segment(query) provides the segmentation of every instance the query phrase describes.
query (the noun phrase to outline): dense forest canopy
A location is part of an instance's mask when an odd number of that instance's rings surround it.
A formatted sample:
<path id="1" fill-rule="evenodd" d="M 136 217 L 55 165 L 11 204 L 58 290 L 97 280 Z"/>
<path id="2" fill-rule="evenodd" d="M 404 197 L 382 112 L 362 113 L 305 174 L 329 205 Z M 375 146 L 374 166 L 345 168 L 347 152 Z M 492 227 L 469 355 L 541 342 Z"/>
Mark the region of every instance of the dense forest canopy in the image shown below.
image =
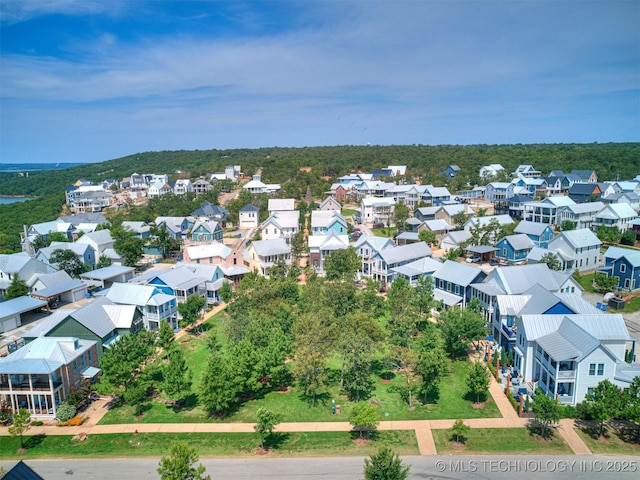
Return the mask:
<path id="1" fill-rule="evenodd" d="M 315 199 L 322 198 L 336 177 L 353 172 L 366 172 L 391 165 L 407 165 L 406 180 L 448 186 L 452 192 L 470 187 L 480 182 L 478 175 L 480 167 L 494 163 L 502 164 L 507 172 L 512 172 L 521 164 L 530 164 L 547 176 L 551 170 L 595 169 L 601 181 L 632 178 L 640 173 L 640 143 L 581 144 L 451 145 L 344 146 L 289 148 L 276 147 L 255 149 L 169 151 L 140 153 L 117 159 L 60 170 L 30 172 L 28 177 L 10 173 L 0 173 L 0 194 L 36 196 L 40 198 L 22 203 L 0 205 L 0 251 L 8 252 L 19 250 L 19 233 L 24 225 L 54 220 L 62 208 L 64 188 L 82 178 L 97 183 L 106 179 L 120 180 L 134 173 L 170 174 L 170 178 L 178 177 L 177 171 L 186 172 L 191 179 L 215 172 L 222 172 L 227 165 L 240 165 L 244 174 L 250 176 L 260 170 L 264 183 L 281 183 L 280 197 L 303 199 L 309 187 Z M 461 169 L 455 179 L 449 179 L 440 173 L 450 164 L 458 165 Z M 153 210 L 155 214 L 169 214 Z"/>
<path id="2" fill-rule="evenodd" d="M 447 165 L 456 164 L 461 168 L 461 176 L 471 180 L 476 177 L 481 166 L 499 162 L 511 173 L 519 164 L 531 164 L 545 175 L 551 170 L 596 169 L 600 180 L 615 180 L 617 175 L 622 179 L 634 177 L 640 168 L 640 143 L 587 144 L 479 145 L 462 146 L 452 145 L 431 146 L 421 145 L 395 146 L 350 146 L 283 148 L 277 147 L 252 149 L 177 151 L 147 152 L 98 163 L 84 165 L 63 170 L 30 172 L 29 177 L 19 177 L 14 173 L 0 173 L 0 191 L 4 195 L 32 195 L 39 196 L 61 192 L 63 188 L 81 178 L 96 182 L 111 178 L 119 180 L 134 173 L 160 173 L 172 174 L 179 170 L 186 171 L 192 179 L 215 171 L 222 172 L 227 165 L 241 165 L 243 173 L 251 175 L 261 168 L 264 183 L 284 183 L 301 167 L 311 167 L 314 176 L 336 177 L 354 171 L 367 171 L 392 165 L 407 165 L 409 178 L 418 177 L 428 182 L 443 182 L 439 174 Z"/>

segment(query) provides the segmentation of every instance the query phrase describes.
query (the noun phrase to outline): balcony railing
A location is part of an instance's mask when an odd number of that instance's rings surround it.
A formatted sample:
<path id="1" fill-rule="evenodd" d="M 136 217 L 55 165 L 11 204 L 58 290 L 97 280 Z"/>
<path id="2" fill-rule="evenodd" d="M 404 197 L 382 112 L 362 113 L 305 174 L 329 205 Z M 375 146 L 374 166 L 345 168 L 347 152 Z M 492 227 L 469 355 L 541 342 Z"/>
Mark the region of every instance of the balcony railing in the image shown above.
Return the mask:
<path id="1" fill-rule="evenodd" d="M 563 404 L 568 404 L 573 403 L 574 398 L 573 396 L 563 395 L 559 395 L 558 398 L 558 403 Z"/>
<path id="2" fill-rule="evenodd" d="M 559 379 L 560 378 L 575 378 L 576 372 L 575 370 L 560 370 L 557 375 Z"/>

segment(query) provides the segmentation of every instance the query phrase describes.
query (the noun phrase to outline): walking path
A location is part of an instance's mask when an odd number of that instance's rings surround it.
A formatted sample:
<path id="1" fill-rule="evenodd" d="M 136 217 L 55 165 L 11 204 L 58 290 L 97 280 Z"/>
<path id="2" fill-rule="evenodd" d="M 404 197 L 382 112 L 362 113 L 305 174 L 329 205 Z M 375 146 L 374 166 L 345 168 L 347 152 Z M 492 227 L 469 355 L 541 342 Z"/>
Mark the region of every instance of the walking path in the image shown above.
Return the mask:
<path id="1" fill-rule="evenodd" d="M 29 429 L 29 435 L 76 435 L 82 433 L 89 435 L 103 434 L 170 433 L 254 433 L 254 424 L 248 423 L 154 423 L 97 425 L 108 409 L 109 399 L 103 399 L 93 403 L 87 412 L 89 418 L 83 425 L 75 427 L 34 426 Z M 516 428 L 525 428 L 531 420 L 519 417 L 506 397 L 500 384 L 491 376 L 489 391 L 502 416 L 501 418 L 487 418 L 465 419 L 464 423 L 473 429 Z M 431 430 L 451 429 L 455 419 L 427 420 L 381 421 L 377 430 L 414 430 L 421 455 L 437 455 L 437 450 Z M 352 425 L 347 422 L 286 422 L 278 425 L 274 430 L 280 432 L 321 432 L 338 431 L 347 432 L 352 430 Z M 592 454 L 590 450 L 574 430 L 575 425 L 572 419 L 562 419 L 557 431 L 575 454 Z M 223 304 L 208 311 L 198 323 L 202 323 L 223 309 Z M 9 435 L 7 427 L 0 427 L 0 436 Z M 479 361 L 481 357 L 480 352 L 471 356 L 472 361 Z M 176 341 L 187 333 L 183 330 L 176 335 Z"/>

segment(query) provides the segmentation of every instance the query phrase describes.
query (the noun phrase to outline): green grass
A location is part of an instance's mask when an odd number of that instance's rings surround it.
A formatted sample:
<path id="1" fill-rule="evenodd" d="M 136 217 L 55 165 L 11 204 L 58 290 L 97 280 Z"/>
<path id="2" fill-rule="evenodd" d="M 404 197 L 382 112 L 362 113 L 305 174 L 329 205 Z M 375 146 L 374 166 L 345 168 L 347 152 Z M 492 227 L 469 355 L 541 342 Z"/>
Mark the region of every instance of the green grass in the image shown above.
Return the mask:
<path id="1" fill-rule="evenodd" d="M 453 448 L 451 440 L 452 435 L 449 430 L 432 430 L 438 455 L 453 454 L 552 454 L 556 455 L 563 454 L 572 454 L 572 451 L 556 432 L 549 441 L 544 442 L 537 439 L 528 429 L 520 428 L 505 428 L 501 429 L 470 429 L 466 436 L 466 447 L 461 449 Z"/>
<path id="2" fill-rule="evenodd" d="M 388 228 L 384 227 L 386 228 L 381 228 L 371 229 L 373 235 L 383 237 L 390 238 L 394 236 L 397 232 L 397 228 Z"/>
<path id="3" fill-rule="evenodd" d="M 622 311 L 622 312 L 629 313 L 635 312 L 640 310 L 640 297 L 633 297 L 632 299 L 626 302 L 625 307 Z M 618 314 L 621 311 L 617 311 Z M 612 311 L 616 312 L 615 310 Z"/>
<path id="4" fill-rule="evenodd" d="M 342 208 L 341 211 L 341 215 L 345 218 L 355 215 L 357 212 L 357 210 L 353 209 L 346 208 Z"/>
<path id="5" fill-rule="evenodd" d="M 28 449 L 23 453 L 17 453 L 21 443 L 18 438 L 2 437 L 0 444 L 0 458 L 7 459 L 13 458 L 88 457 L 157 457 L 168 454 L 169 446 L 176 441 L 187 441 L 191 447 L 195 447 L 201 457 L 253 457 L 260 442 L 257 434 L 249 433 L 174 433 L 170 434 L 150 433 L 135 434 L 117 434 L 91 435 L 84 441 L 72 441 L 70 436 L 29 436 L 24 439 Z M 366 456 L 376 452 L 379 447 L 387 446 L 402 455 L 415 455 L 419 454 L 415 433 L 411 431 L 382 431 L 376 433 L 367 444 L 357 444 L 353 441 L 354 435 L 349 432 L 305 432 L 275 434 L 271 443 L 270 456 Z"/>
<path id="6" fill-rule="evenodd" d="M 348 400 L 345 394 L 339 390 L 339 370 L 332 370 L 332 387 L 324 394 L 318 397 L 316 406 L 312 405 L 309 399 L 303 397 L 302 393 L 295 385 L 286 392 L 270 392 L 262 397 L 241 403 L 236 409 L 223 418 L 212 418 L 198 405 L 177 411 L 172 407 L 158 401 L 150 402 L 150 407 L 141 418 L 134 418 L 134 407 L 124 405 L 110 410 L 99 423 L 104 424 L 143 423 L 201 423 L 205 422 L 228 423 L 255 423 L 257 409 L 263 407 L 281 415 L 282 422 L 318 422 L 347 421 L 349 412 L 354 403 Z M 439 398 L 424 405 L 419 398 L 414 398 L 414 406 L 411 410 L 406 402 L 395 389 L 403 384 L 404 378 L 397 374 L 389 384 L 382 383 L 381 376 L 373 374 L 375 389 L 368 401 L 377 406 L 379 420 L 407 420 L 473 418 L 493 418 L 500 417 L 499 411 L 490 395 L 482 409 L 474 408 L 471 401 L 465 399 L 466 391 L 465 378 L 469 364 L 465 362 L 454 362 L 449 376 L 442 381 Z M 206 357 L 206 348 L 198 348 L 190 351 L 189 364 L 194 370 L 194 379 L 198 378 L 197 371 L 202 372 Z M 331 414 L 331 399 L 341 406 L 341 415 Z M 195 342 L 201 342 L 204 347 L 204 339 L 194 338 Z M 191 397 L 191 401 L 195 404 L 196 398 L 195 392 Z M 197 382 L 194 382 L 194 393 L 197 389 Z"/>
<path id="7" fill-rule="evenodd" d="M 592 422 L 585 422 L 575 428 L 576 431 L 591 451 L 595 454 L 637 455 L 640 455 L 640 445 L 634 442 L 637 436 L 637 427 L 630 427 L 626 425 L 612 425 L 605 429 L 605 439 L 598 441 L 599 426 Z"/>
<path id="8" fill-rule="evenodd" d="M 588 274 L 584 274 L 580 275 L 578 281 L 581 286 L 585 292 L 595 293 L 599 293 L 593 286 L 593 282 L 595 273 L 590 273 Z"/>

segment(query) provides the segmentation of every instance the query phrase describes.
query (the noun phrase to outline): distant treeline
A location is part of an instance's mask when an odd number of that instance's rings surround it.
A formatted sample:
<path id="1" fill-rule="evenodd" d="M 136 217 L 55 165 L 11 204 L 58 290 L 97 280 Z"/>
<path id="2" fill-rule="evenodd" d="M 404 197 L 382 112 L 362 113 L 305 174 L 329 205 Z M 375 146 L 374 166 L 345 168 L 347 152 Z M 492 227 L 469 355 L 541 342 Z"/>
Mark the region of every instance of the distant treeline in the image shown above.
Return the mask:
<path id="1" fill-rule="evenodd" d="M 145 152 L 117 159 L 60 170 L 30 172 L 29 177 L 18 177 L 16 173 L 0 173 L 0 193 L 4 195 L 24 195 L 42 197 L 31 201 L 0 206 L 0 252 L 14 251 L 19 248 L 19 234 L 23 223 L 32 224 L 55 219 L 64 200 L 64 188 L 82 178 L 97 183 L 110 177 L 119 181 L 133 173 L 146 173 L 169 174 L 171 178 L 177 178 L 177 171 L 186 172 L 191 180 L 213 172 L 222 172 L 227 165 L 241 165 L 243 173 L 250 176 L 261 170 L 263 183 L 281 183 L 280 197 L 303 199 L 309 187 L 315 198 L 322 198 L 336 177 L 353 172 L 367 172 L 392 165 L 407 165 L 406 180 L 410 182 L 416 179 L 439 186 L 447 185 L 452 192 L 474 186 L 480 182 L 478 175 L 480 167 L 494 163 L 502 164 L 507 172 L 512 172 L 521 164 L 531 164 L 545 176 L 552 170 L 594 169 L 601 181 L 633 178 L 640 173 L 640 143 L 587 144 L 477 145 L 463 146 L 449 145 L 433 146 L 419 145 L 397 146 L 350 146 L 213 150 Z M 440 173 L 450 164 L 458 165 L 461 169 L 455 179 L 448 179 Z"/>

